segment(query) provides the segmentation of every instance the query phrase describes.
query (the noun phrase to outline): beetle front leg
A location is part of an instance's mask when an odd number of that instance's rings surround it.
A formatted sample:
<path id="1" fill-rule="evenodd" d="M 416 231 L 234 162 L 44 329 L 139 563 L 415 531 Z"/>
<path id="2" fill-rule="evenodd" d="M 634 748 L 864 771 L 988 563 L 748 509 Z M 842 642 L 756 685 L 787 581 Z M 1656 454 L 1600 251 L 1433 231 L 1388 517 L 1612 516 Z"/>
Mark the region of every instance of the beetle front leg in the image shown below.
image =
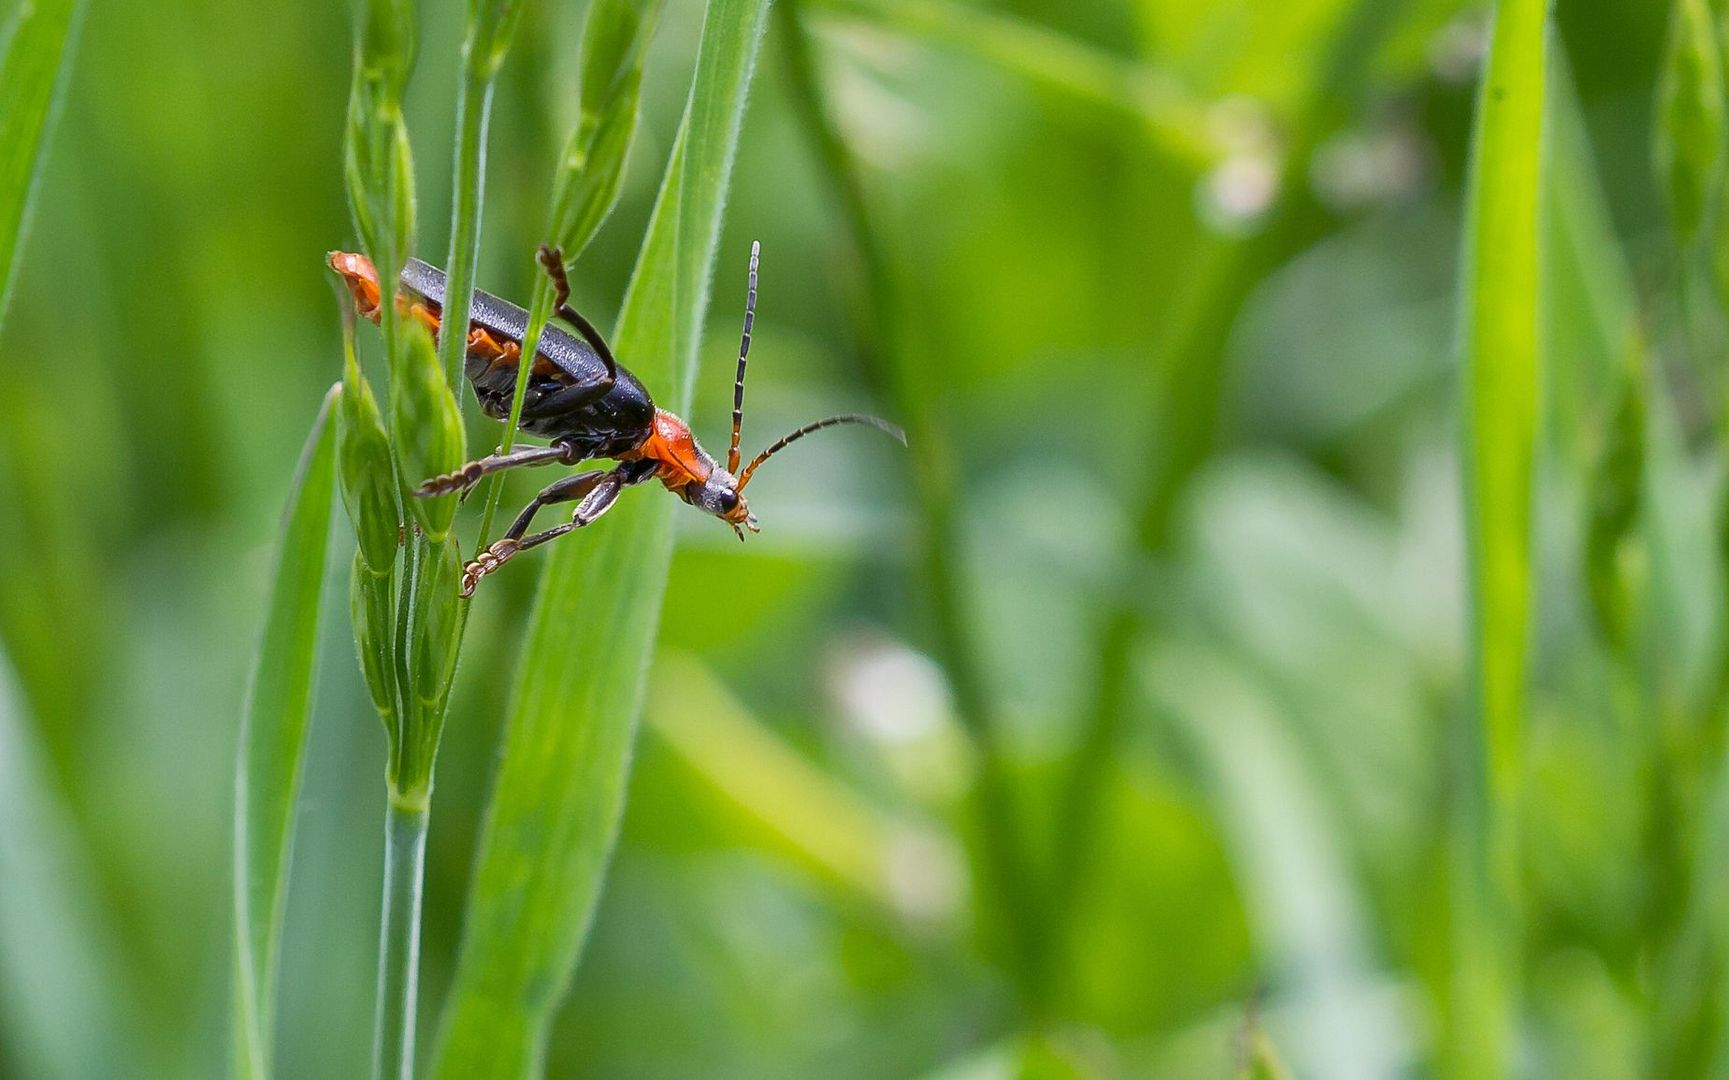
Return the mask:
<path id="1" fill-rule="evenodd" d="M 530 447 L 503 454 L 497 453 L 469 462 L 452 472 L 428 479 L 412 490 L 415 496 L 425 498 L 460 492 L 465 496 L 485 475 L 517 467 L 545 465 L 553 463 L 574 464 L 581 460 L 579 452 L 568 444 L 556 444 L 548 447 Z"/>

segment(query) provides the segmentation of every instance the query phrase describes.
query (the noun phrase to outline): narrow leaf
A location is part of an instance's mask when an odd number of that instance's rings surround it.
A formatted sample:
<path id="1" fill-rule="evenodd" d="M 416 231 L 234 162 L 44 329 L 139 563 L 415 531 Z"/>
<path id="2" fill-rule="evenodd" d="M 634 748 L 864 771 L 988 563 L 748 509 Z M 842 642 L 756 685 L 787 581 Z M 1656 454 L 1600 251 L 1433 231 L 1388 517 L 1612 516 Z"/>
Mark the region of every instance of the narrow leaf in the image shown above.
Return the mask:
<path id="1" fill-rule="evenodd" d="M 1449 1001 L 1445 1070 L 1455 1076 L 1503 1075 L 1510 1066 L 1517 960 L 1517 828 L 1532 584 L 1531 509 L 1539 408 L 1539 196 L 1544 164 L 1544 109 L 1547 3 L 1543 0 L 1502 0 L 1496 6 L 1488 63 L 1478 96 L 1460 284 L 1459 344 L 1464 400 L 1464 474 L 1475 721 L 1459 732 L 1466 744 L 1454 868 L 1454 991 Z"/>
<path id="2" fill-rule="evenodd" d="M 510 714 L 502 759 L 473 880 L 467 922 L 437 1058 L 437 1075 L 453 1077 L 521 1077 L 539 1064 L 551 1015 L 569 982 L 597 901 L 621 813 L 630 749 L 670 557 L 672 501 L 643 490 L 629 493 L 597 528 L 567 538 L 551 551 L 531 620 Z M 677 411 L 688 405 L 721 211 L 767 5 L 766 0 L 710 0 L 690 97 L 615 336 L 617 351 Z M 574 638 L 572 627 L 591 628 Z"/>
<path id="3" fill-rule="evenodd" d="M 234 1028 L 237 1071 L 245 1077 L 264 1077 L 270 1073 L 275 978 L 296 797 L 311 706 L 332 506 L 336 488 L 336 425 L 331 419 L 341 391 L 338 385 L 327 395 L 303 452 L 284 524 L 266 621 L 242 719 L 236 775 L 235 881 L 236 982 Z"/>
<path id="4" fill-rule="evenodd" d="M 85 4 L 82 0 L 24 0 L 0 30 L 0 321 L 4 318 L 47 135 L 51 129 L 69 72 L 76 34 Z"/>

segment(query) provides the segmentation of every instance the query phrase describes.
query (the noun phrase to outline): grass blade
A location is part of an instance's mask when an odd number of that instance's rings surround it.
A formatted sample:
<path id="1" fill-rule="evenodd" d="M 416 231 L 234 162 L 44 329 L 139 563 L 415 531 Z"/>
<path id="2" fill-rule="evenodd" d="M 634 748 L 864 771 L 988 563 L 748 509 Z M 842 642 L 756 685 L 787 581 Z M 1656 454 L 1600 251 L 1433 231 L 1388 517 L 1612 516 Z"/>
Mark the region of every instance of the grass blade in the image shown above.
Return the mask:
<path id="1" fill-rule="evenodd" d="M 0 30 L 0 321 L 4 318 L 44 146 L 71 68 L 70 61 L 84 6 L 83 0 L 25 0 Z"/>
<path id="2" fill-rule="evenodd" d="M 340 391 L 334 387 L 326 398 L 304 449 L 285 520 L 266 623 L 243 715 L 237 764 L 234 888 L 236 951 L 234 1036 L 236 1073 L 249 1077 L 269 1076 L 275 979 L 293 821 L 311 705 L 335 482 L 335 425 L 332 416 Z"/>
<path id="3" fill-rule="evenodd" d="M 7 883 L 0 891 L 0 1073 L 13 1068 L 19 1076 L 99 1076 L 144 1071 L 129 1052 L 138 1049 L 123 1027 L 131 1012 L 117 998 L 106 935 L 102 933 L 91 866 L 77 857 L 80 846 L 68 808 L 54 795 L 45 756 L 34 737 L 4 657 L 0 655 L 0 881 Z"/>
<path id="4" fill-rule="evenodd" d="M 1501 0 L 1496 8 L 1487 68 L 1479 90 L 1461 267 L 1458 337 L 1464 399 L 1464 474 L 1474 718 L 1460 734 L 1470 745 L 1464 761 L 1454 872 L 1454 971 L 1444 1050 L 1446 1072 L 1460 1076 L 1502 1075 L 1509 1071 L 1517 971 L 1517 828 L 1532 584 L 1531 509 L 1539 407 L 1539 192 L 1543 173 L 1546 3 L 1542 0 Z"/>
<path id="5" fill-rule="evenodd" d="M 626 500 L 593 535 L 569 540 L 552 552 L 532 615 L 500 766 L 472 885 L 467 920 L 435 1068 L 440 1076 L 520 1077 L 538 1065 L 553 1010 L 569 981 L 600 890 L 621 810 L 629 753 L 671 552 L 671 500 L 639 497 Z M 666 388 L 672 409 L 688 406 L 720 215 L 767 5 L 766 0 L 710 0 L 690 98 L 615 335 L 616 350 L 650 386 Z M 591 628 L 577 645 L 571 627 Z"/>

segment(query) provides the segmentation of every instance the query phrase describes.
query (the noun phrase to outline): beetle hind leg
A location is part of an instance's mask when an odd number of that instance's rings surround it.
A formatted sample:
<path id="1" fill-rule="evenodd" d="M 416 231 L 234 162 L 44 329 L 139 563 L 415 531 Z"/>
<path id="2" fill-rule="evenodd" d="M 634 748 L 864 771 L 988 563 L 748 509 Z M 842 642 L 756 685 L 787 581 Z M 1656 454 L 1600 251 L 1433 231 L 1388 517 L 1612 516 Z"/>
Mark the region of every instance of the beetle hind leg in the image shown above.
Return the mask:
<path id="1" fill-rule="evenodd" d="M 482 578 L 494 572 L 517 554 L 593 523 L 611 509 L 622 490 L 652 474 L 643 470 L 641 462 L 631 462 L 607 471 L 593 471 L 573 475 L 550 485 L 532 500 L 502 537 L 465 565 L 461 585 L 461 595 L 466 598 L 472 595 Z M 530 535 L 524 535 L 538 510 L 548 504 L 579 501 L 570 522 Z"/>
<path id="2" fill-rule="evenodd" d="M 538 260 L 552 281 L 555 291 L 554 309 L 557 316 L 577 329 L 581 335 L 596 352 L 607 368 L 606 386 L 610 387 L 617 375 L 617 365 L 610 348 L 601 334 L 587 319 L 569 305 L 570 291 L 561 248 L 543 244 L 538 250 Z"/>

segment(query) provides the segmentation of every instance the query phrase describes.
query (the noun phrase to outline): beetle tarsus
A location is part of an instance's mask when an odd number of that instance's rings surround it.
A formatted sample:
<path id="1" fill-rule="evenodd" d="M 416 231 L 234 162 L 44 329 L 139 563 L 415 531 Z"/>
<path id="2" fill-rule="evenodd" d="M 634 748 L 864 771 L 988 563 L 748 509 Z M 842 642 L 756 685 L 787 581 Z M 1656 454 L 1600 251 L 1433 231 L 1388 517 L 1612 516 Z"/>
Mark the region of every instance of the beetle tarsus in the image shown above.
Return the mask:
<path id="1" fill-rule="evenodd" d="M 509 538 L 503 538 L 495 542 L 465 565 L 461 585 L 461 597 L 467 598 L 472 596 L 482 578 L 496 571 L 521 548 L 517 540 Z"/>
<path id="2" fill-rule="evenodd" d="M 411 491 L 415 496 L 421 498 L 430 498 L 460 492 L 464 498 L 483 476 L 484 471 L 479 461 L 473 461 L 455 471 L 428 479 Z"/>

